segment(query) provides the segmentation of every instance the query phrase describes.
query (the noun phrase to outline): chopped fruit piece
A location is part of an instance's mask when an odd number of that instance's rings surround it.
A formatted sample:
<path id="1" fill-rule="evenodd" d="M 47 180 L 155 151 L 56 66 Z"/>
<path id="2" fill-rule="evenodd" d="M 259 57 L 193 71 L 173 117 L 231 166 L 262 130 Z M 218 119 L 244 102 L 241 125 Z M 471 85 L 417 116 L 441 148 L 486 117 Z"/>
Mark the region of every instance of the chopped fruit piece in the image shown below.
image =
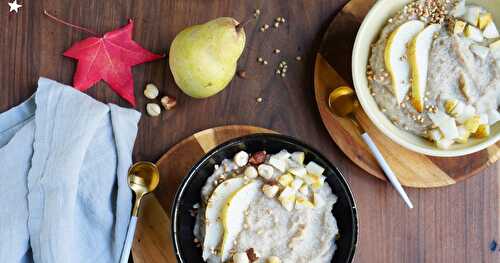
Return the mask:
<path id="1" fill-rule="evenodd" d="M 293 160 L 300 164 L 303 164 L 304 162 L 305 157 L 305 153 L 303 152 L 294 152 L 293 154 L 292 152 L 291 159 Z"/>
<path id="2" fill-rule="evenodd" d="M 475 133 L 477 130 L 480 124 L 480 116 L 476 115 L 468 119 L 464 122 L 464 125 L 467 130 L 472 133 Z"/>
<path id="3" fill-rule="evenodd" d="M 392 86 L 392 92 L 398 103 L 401 103 L 408 92 L 410 88 L 410 66 L 407 57 L 407 49 L 408 44 L 413 38 L 417 34 L 422 31 L 425 25 L 423 22 L 416 20 L 411 20 L 401 25 L 389 35 L 384 53 L 385 64 L 388 71 L 391 76 Z"/>
<path id="4" fill-rule="evenodd" d="M 482 32 L 477 28 L 471 25 L 467 25 L 464 32 L 464 35 L 469 38 L 477 42 L 482 42 L 484 39 Z"/>
<path id="5" fill-rule="evenodd" d="M 459 101 L 455 99 L 447 99 L 444 104 L 444 107 L 447 114 L 453 115 L 452 113 L 458 104 Z"/>
<path id="6" fill-rule="evenodd" d="M 449 147 L 455 142 L 452 140 L 448 139 L 444 138 L 446 139 L 442 139 L 438 141 L 436 141 L 436 146 L 441 149 L 449 149 Z"/>
<path id="7" fill-rule="evenodd" d="M 293 180 L 290 186 L 291 186 L 291 188 L 295 190 L 299 190 L 302 185 L 303 185 L 304 181 L 301 179 L 297 178 Z"/>
<path id="8" fill-rule="evenodd" d="M 288 151 L 284 150 L 283 150 L 278 153 L 272 156 L 274 157 L 281 160 L 285 160 L 290 158 L 291 156 L 291 155 Z"/>
<path id="9" fill-rule="evenodd" d="M 294 190 L 288 187 L 286 187 L 281 193 L 278 198 L 284 208 L 288 211 L 289 211 L 293 210 L 296 198 L 296 194 Z"/>
<path id="10" fill-rule="evenodd" d="M 303 185 L 301 185 L 303 186 L 299 188 L 299 192 L 304 195 L 307 196 L 309 193 L 309 187 L 305 184 Z"/>
<path id="11" fill-rule="evenodd" d="M 498 121 L 500 121 L 500 113 L 496 110 L 490 110 L 488 113 L 488 119 L 489 123 L 487 124 L 492 125 L 493 125 Z"/>
<path id="12" fill-rule="evenodd" d="M 242 253 L 238 253 L 234 254 L 232 258 L 233 262 L 234 263 L 250 263 L 250 261 L 248 257 L 246 252 L 240 252 Z"/>
<path id="13" fill-rule="evenodd" d="M 484 60 L 488 55 L 489 51 L 489 48 L 484 46 L 476 45 L 475 46 L 474 44 L 470 46 L 471 51 L 476 55 L 482 59 Z"/>
<path id="14" fill-rule="evenodd" d="M 433 141 L 437 141 L 441 139 L 442 137 L 442 135 L 440 131 L 438 130 L 440 129 L 432 129 L 428 131 L 428 135 L 429 139 Z"/>
<path id="15" fill-rule="evenodd" d="M 252 166 L 249 166 L 245 168 L 244 172 L 244 176 L 245 176 L 250 179 L 253 179 L 257 177 L 258 175 L 257 169 L 256 168 Z"/>
<path id="16" fill-rule="evenodd" d="M 418 112 L 423 112 L 424 108 L 424 100 L 426 89 L 428 65 L 430 49 L 434 39 L 434 35 L 440 31 L 442 25 L 436 24 L 431 24 L 424 29 L 413 38 L 409 44 L 408 50 L 409 60 L 411 71 L 411 100 L 413 105 Z"/>
<path id="17" fill-rule="evenodd" d="M 479 16 L 478 25 L 481 30 L 483 30 L 489 23 L 493 21 L 493 18 L 491 14 L 489 13 L 484 13 Z"/>
<path id="18" fill-rule="evenodd" d="M 429 113 L 428 115 L 429 117 L 436 126 L 438 126 L 449 118 L 446 114 L 440 111 L 439 111 L 435 113 Z"/>
<path id="19" fill-rule="evenodd" d="M 458 129 L 459 136 L 454 140 L 457 142 L 463 144 L 467 143 L 471 133 L 463 126 L 459 126 Z"/>
<path id="20" fill-rule="evenodd" d="M 465 104 L 463 102 L 459 101 L 458 101 L 457 105 L 455 107 L 452 111 L 452 112 L 449 113 L 450 115 L 455 117 L 463 113 L 463 112 L 465 108 Z"/>
<path id="21" fill-rule="evenodd" d="M 490 126 L 487 124 L 480 124 L 478 127 L 478 128 L 474 134 L 473 132 L 473 136 L 476 138 L 485 138 L 489 136 L 490 134 Z"/>
<path id="22" fill-rule="evenodd" d="M 474 116 L 476 112 L 475 108 L 474 107 L 470 105 L 466 105 L 462 113 L 457 115 L 456 118 L 457 122 L 462 124 L 468 119 Z"/>
<path id="23" fill-rule="evenodd" d="M 311 202 L 306 198 L 302 197 L 298 197 L 296 200 L 295 207 L 296 209 L 313 208 L 314 208 L 314 204 Z"/>
<path id="24" fill-rule="evenodd" d="M 276 185 L 270 185 L 266 184 L 262 186 L 262 191 L 266 197 L 267 196 L 269 198 L 273 198 L 278 193 L 279 189 L 280 188 Z"/>
<path id="25" fill-rule="evenodd" d="M 309 174 L 322 175 L 325 169 L 316 163 L 312 161 L 306 165 L 306 169 Z"/>
<path id="26" fill-rule="evenodd" d="M 457 137 L 458 137 L 458 131 L 456 126 L 455 119 L 450 117 L 444 113 L 439 111 L 436 113 L 431 113 L 428 115 L 436 126 L 438 126 L 438 127 L 444 138 L 449 139 L 453 139 Z"/>
<path id="27" fill-rule="evenodd" d="M 451 15 L 454 17 L 462 17 L 466 12 L 466 10 L 465 1 L 458 1 L 450 12 L 450 16 Z"/>
<path id="28" fill-rule="evenodd" d="M 285 159 L 282 159 L 275 156 L 271 156 L 269 160 L 269 164 L 271 165 L 281 172 L 285 172 L 287 167 L 287 165 Z"/>
<path id="29" fill-rule="evenodd" d="M 496 26 L 494 22 L 492 21 L 484 28 L 483 33 L 483 35 L 485 38 L 492 39 L 500 37 L 500 35 Z"/>
<path id="30" fill-rule="evenodd" d="M 313 200 L 315 207 L 320 207 L 324 205 L 325 204 L 325 200 L 317 193 L 313 193 Z"/>
<path id="31" fill-rule="evenodd" d="M 307 172 L 307 170 L 303 167 L 298 167 L 294 168 L 291 168 L 287 171 L 290 173 L 298 177 L 299 177 L 303 178 L 302 177 L 306 176 Z"/>
<path id="32" fill-rule="evenodd" d="M 488 114 L 483 113 L 485 114 L 480 114 L 479 116 L 480 120 L 480 124 L 489 124 L 488 118 Z"/>
<path id="33" fill-rule="evenodd" d="M 465 20 L 474 26 L 477 26 L 479 21 L 479 17 L 481 12 L 482 11 L 480 7 L 474 6 L 469 6 L 471 7 L 467 7 L 464 17 Z"/>
<path id="34" fill-rule="evenodd" d="M 269 180 L 273 177 L 274 173 L 274 168 L 271 166 L 266 164 L 262 164 L 258 166 L 258 172 L 260 176 L 268 180 Z"/>
<path id="35" fill-rule="evenodd" d="M 292 183 L 294 179 L 292 175 L 288 173 L 286 173 L 282 175 L 278 178 L 278 181 L 281 185 L 285 187 L 290 185 L 290 183 Z"/>
<path id="36" fill-rule="evenodd" d="M 465 28 L 467 24 L 464 22 L 460 20 L 456 20 L 453 24 L 453 28 L 452 33 L 456 35 L 461 34 L 463 33 Z"/>
<path id="37" fill-rule="evenodd" d="M 249 158 L 249 154 L 244 151 L 240 151 L 234 156 L 233 161 L 240 167 L 241 167 L 245 166 L 248 162 Z"/>

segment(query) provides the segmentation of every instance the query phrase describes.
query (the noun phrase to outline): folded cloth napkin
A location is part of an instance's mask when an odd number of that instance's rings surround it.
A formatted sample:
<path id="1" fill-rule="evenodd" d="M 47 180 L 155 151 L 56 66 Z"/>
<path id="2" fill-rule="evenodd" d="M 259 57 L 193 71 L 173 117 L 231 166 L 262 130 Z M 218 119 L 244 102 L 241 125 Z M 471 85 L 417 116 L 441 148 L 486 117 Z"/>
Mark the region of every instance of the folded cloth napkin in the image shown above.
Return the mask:
<path id="1" fill-rule="evenodd" d="M 131 210 L 131 192 L 127 185 L 127 170 L 131 164 L 131 155 L 136 135 L 140 113 L 134 110 L 121 108 L 113 104 L 106 105 L 70 87 L 45 78 L 39 78 L 37 92 L 24 103 L 0 115 L 0 263 L 35 262 L 39 263 L 80 262 L 118 262 L 124 242 Z"/>

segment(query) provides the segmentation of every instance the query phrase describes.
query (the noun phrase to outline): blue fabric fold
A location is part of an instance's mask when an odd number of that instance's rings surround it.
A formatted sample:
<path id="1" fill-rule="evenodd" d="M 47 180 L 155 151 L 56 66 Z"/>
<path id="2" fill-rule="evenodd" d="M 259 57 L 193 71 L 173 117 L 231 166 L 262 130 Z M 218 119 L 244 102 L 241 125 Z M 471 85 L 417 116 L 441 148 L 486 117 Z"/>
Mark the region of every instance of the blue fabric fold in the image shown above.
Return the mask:
<path id="1" fill-rule="evenodd" d="M 127 170 L 132 162 L 131 157 L 140 115 L 137 111 L 104 104 L 70 87 L 45 78 L 40 78 L 37 90 L 33 97 L 22 104 L 0 115 L 0 163 L 3 167 L 0 173 L 0 256 L 0 262 L 41 262 L 45 263 L 62 262 L 118 262 L 125 238 L 131 209 L 131 194 L 126 181 Z"/>

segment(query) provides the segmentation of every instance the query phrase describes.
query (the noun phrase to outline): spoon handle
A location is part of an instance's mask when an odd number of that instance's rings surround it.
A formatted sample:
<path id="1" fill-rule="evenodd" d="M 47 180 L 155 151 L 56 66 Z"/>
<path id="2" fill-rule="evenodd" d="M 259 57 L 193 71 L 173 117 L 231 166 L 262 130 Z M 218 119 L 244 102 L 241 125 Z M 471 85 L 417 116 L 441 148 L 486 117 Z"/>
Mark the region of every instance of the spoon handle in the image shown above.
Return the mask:
<path id="1" fill-rule="evenodd" d="M 405 202 L 407 206 L 411 209 L 413 208 L 413 205 L 407 194 L 400 183 L 396 176 L 373 141 L 369 135 L 365 131 L 361 136 L 369 148 L 386 175 L 389 180 L 395 189 L 399 194 Z"/>
<path id="2" fill-rule="evenodd" d="M 123 249 L 122 251 L 120 263 L 128 263 L 128 261 L 133 240 L 135 232 L 137 220 L 137 216 L 132 216 L 129 224 Z"/>

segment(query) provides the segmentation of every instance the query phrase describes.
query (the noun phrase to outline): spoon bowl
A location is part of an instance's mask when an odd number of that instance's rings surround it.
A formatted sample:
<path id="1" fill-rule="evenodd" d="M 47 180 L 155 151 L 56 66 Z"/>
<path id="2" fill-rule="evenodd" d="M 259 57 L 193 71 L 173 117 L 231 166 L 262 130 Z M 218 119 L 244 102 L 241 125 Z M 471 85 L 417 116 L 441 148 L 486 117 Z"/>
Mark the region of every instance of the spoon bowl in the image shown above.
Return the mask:
<path id="1" fill-rule="evenodd" d="M 140 201 L 144 195 L 151 192 L 158 186 L 160 174 L 158 169 L 156 165 L 150 162 L 141 161 L 136 163 L 129 169 L 128 174 L 128 184 L 136 196 L 136 204 L 133 210 L 133 215 L 137 216 L 139 207 Z"/>

